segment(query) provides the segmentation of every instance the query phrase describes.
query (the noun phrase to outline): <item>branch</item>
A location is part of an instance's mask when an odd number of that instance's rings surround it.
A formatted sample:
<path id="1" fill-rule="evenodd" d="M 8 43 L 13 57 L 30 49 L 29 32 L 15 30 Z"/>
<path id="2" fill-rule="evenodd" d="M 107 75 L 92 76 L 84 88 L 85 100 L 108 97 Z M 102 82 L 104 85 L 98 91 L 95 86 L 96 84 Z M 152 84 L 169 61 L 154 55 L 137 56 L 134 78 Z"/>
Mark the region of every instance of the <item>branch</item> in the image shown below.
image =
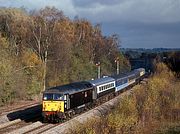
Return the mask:
<path id="1" fill-rule="evenodd" d="M 40 65 L 36 66 L 24 66 L 24 67 L 14 71 L 11 75 L 16 73 L 17 72 L 18 72 L 27 68 L 34 68 L 39 66 Z"/>

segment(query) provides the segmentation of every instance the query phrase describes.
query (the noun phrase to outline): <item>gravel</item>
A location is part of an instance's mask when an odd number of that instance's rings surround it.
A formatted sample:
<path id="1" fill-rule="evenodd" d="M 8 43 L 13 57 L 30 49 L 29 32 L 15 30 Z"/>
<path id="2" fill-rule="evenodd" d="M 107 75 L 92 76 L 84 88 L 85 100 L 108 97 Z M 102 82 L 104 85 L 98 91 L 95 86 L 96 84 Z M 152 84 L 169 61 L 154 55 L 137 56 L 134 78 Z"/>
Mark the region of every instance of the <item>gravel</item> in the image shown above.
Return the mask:
<path id="1" fill-rule="evenodd" d="M 91 118 L 92 118 L 96 119 L 101 117 L 105 115 L 114 108 L 123 97 L 125 95 L 130 94 L 130 91 L 127 91 L 125 92 L 111 100 L 103 104 L 102 105 L 95 108 L 72 119 L 64 123 L 57 126 L 42 133 L 43 134 L 61 134 L 68 133 L 68 131 L 73 129 L 77 127 L 79 125 L 83 125 L 83 123 L 85 123 Z"/>
<path id="2" fill-rule="evenodd" d="M 38 121 L 39 122 L 36 122 L 30 125 L 22 127 L 22 128 L 6 133 L 8 134 L 20 134 L 25 133 L 31 130 L 39 127 L 43 125 L 42 123 Z"/>

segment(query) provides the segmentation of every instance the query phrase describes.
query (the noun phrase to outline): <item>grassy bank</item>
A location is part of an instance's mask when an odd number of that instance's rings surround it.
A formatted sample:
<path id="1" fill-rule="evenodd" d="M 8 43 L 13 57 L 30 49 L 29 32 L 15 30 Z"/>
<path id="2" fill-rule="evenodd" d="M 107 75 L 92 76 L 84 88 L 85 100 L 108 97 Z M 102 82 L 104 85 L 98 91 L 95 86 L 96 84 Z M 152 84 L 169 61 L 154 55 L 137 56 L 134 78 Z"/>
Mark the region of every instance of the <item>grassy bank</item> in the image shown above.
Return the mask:
<path id="1" fill-rule="evenodd" d="M 165 133 L 169 134 L 174 133 L 179 133 L 180 131 L 180 101 L 179 103 L 180 97 L 179 89 L 180 85 L 180 81 L 174 77 L 173 73 L 169 69 L 167 66 L 159 62 L 156 67 L 156 72 L 149 78 L 148 83 L 139 85 L 136 86 L 133 94 L 124 97 L 124 98 L 114 110 L 105 117 L 99 120 L 91 120 L 86 124 L 77 128 L 77 129 L 72 131 L 71 133 L 97 134 L 102 133 L 139 133 L 148 133 L 146 134 L 156 133 L 158 134 Z"/>

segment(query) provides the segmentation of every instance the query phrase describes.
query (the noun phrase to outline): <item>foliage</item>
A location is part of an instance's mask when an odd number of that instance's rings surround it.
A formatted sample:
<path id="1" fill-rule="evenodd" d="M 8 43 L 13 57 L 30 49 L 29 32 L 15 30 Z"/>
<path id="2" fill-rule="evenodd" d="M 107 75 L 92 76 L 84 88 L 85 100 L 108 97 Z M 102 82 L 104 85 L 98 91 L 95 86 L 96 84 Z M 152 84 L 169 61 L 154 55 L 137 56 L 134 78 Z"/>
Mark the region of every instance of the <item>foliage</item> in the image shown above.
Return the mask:
<path id="1" fill-rule="evenodd" d="M 130 130 L 130 129 L 138 120 L 136 105 L 135 99 L 132 99 L 130 95 L 130 98 L 129 96 L 125 96 L 125 97 L 119 105 L 118 104 L 117 110 L 113 111 L 112 113 L 108 115 L 108 123 L 110 128 L 114 130 L 115 133 L 118 129 L 123 133 L 125 131 Z"/>
<path id="2" fill-rule="evenodd" d="M 149 79 L 147 83 L 135 86 L 132 94 L 124 97 L 116 108 L 104 118 L 104 116 L 97 124 L 89 125 L 92 123 L 88 123 L 88 126 L 82 128 L 77 132 L 82 133 L 87 131 L 90 132 L 101 133 L 103 128 L 104 132 L 102 133 L 150 133 L 148 134 L 155 133 L 179 133 L 180 117 L 179 119 L 180 105 L 180 96 L 179 91 L 180 83 L 178 79 L 174 77 L 173 73 L 169 69 L 165 64 L 161 63 L 156 63 L 156 72 Z M 92 127 L 93 126 L 98 126 L 98 128 Z M 97 131 L 101 128 L 101 132 Z"/>
<path id="3" fill-rule="evenodd" d="M 92 79 L 97 77 L 97 69 L 95 65 L 97 62 L 101 62 L 101 67 L 102 75 L 109 75 L 114 73 L 116 66 L 114 61 L 118 56 L 121 60 L 120 64 L 121 70 L 129 70 L 129 62 L 119 52 L 119 38 L 117 35 L 105 36 L 102 34 L 101 25 L 92 25 L 88 20 L 77 18 L 72 20 L 65 16 L 63 12 L 53 7 L 45 7 L 44 9 L 36 10 L 29 12 L 19 8 L 0 8 L 0 48 L 1 46 L 0 55 L 0 80 L 1 104 L 11 101 L 17 98 L 24 99 L 32 99 L 42 91 L 51 86 L 55 86 L 71 82 Z"/>

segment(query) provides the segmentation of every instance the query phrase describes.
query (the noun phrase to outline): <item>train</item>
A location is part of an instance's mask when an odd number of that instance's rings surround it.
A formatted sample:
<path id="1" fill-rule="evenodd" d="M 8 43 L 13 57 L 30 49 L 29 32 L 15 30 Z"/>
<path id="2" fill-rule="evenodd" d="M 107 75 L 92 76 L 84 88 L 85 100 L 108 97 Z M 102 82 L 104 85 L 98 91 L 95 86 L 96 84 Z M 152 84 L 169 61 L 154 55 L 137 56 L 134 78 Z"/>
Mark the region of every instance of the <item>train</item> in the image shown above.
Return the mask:
<path id="1" fill-rule="evenodd" d="M 145 69 L 143 68 L 139 68 L 124 74 L 122 74 L 113 76 L 109 76 L 93 80 L 84 81 L 71 83 L 69 84 L 53 87 L 47 89 L 43 92 L 42 105 L 42 113 L 43 121 L 45 122 L 50 121 L 54 121 L 58 122 L 72 117 L 75 114 L 81 111 L 86 108 L 91 106 L 99 101 L 103 98 L 108 98 L 105 96 L 116 96 L 119 92 L 136 83 L 140 81 L 145 75 Z"/>

